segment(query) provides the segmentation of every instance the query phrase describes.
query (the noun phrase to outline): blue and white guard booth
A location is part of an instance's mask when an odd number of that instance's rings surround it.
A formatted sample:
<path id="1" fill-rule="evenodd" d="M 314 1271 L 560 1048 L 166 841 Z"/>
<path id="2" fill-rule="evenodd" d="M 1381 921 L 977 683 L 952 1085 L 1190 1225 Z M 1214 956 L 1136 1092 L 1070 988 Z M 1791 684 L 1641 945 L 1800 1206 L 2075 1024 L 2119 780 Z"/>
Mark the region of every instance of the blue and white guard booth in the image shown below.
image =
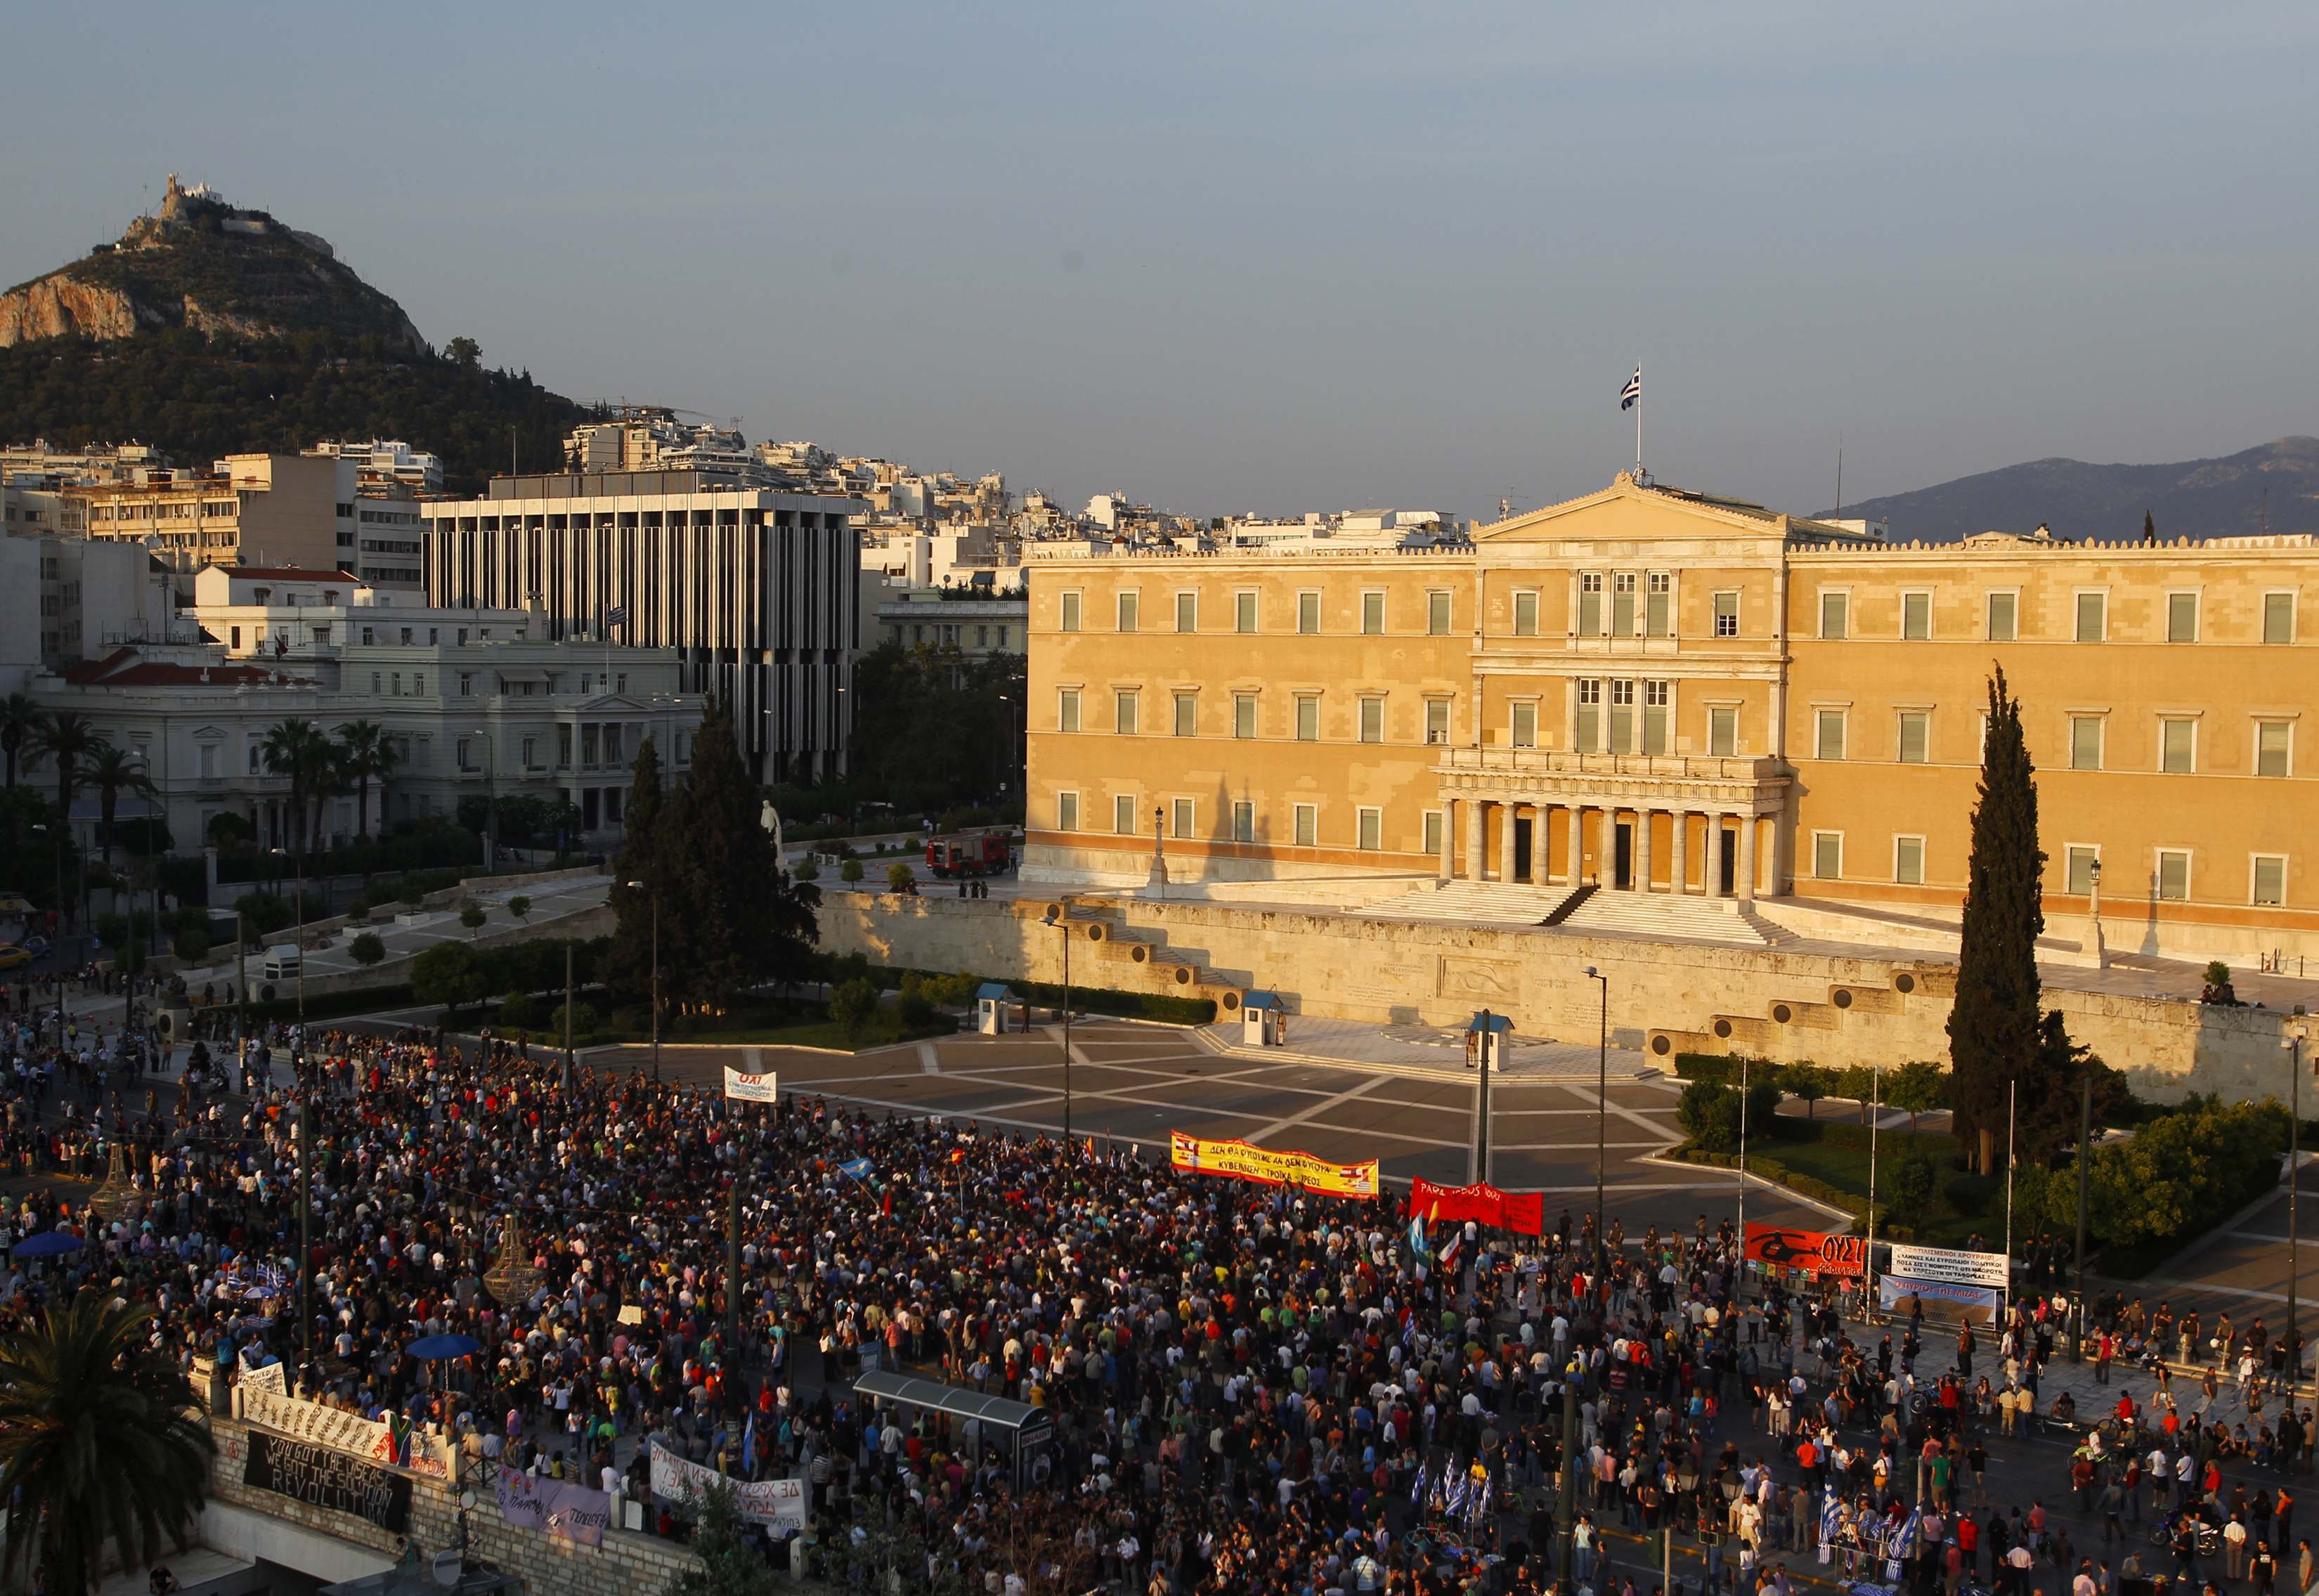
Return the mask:
<path id="1" fill-rule="evenodd" d="M 1250 989 L 1244 993 L 1241 1005 L 1244 1043 L 1260 1046 L 1285 1046 L 1286 1007 L 1277 994 L 1268 989 Z"/>
<path id="2" fill-rule="evenodd" d="M 1505 1045 L 1512 1030 L 1511 1017 L 1483 1009 L 1475 1014 L 1466 1028 L 1466 1061 L 1468 1068 L 1475 1068 L 1484 1064 L 1493 1069 L 1503 1068 Z"/>
<path id="3" fill-rule="evenodd" d="M 1003 983 L 987 981 L 978 987 L 975 996 L 977 1028 L 979 1033 L 988 1035 L 1004 1034 L 1008 1030 L 1006 1010 L 1013 997 L 1010 988 Z"/>

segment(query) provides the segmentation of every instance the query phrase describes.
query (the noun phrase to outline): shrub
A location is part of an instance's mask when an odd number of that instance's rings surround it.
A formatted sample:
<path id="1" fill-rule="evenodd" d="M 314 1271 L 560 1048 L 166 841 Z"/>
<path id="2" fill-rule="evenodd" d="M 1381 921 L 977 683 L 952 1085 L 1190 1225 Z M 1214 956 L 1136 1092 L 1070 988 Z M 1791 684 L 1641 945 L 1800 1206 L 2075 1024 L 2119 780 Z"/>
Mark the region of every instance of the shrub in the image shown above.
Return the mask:
<path id="1" fill-rule="evenodd" d="M 1914 1150 L 1904 1156 L 1892 1174 L 1890 1199 L 1893 1206 L 1905 1214 L 1920 1215 L 1929 1204 L 1937 1183 L 1937 1172 L 1930 1157 L 1922 1150 Z"/>
<path id="2" fill-rule="evenodd" d="M 365 932 L 353 939 L 348 946 L 348 951 L 357 963 L 366 968 L 374 966 L 383 960 L 386 951 L 382 938 L 375 933 Z"/>
<path id="3" fill-rule="evenodd" d="M 934 1016 L 938 1005 L 928 989 L 928 983 L 914 972 L 906 972 L 902 978 L 898 1005 L 900 1017 L 906 1026 L 914 1029 L 926 1025 Z"/>
<path id="4" fill-rule="evenodd" d="M 878 1005 L 878 989 L 866 979 L 856 978 L 839 986 L 831 996 L 828 1006 L 829 1017 L 838 1024 L 849 1041 L 858 1040 Z"/>
<path id="5" fill-rule="evenodd" d="M 575 1037 L 591 1036 L 603 1028 L 604 1023 L 601 1012 L 587 1002 L 579 1002 L 570 1005 L 571 1032 Z M 564 1033 L 566 1005 L 558 1003 L 550 1014 L 547 1027 L 553 1035 L 560 1038 Z"/>
<path id="6" fill-rule="evenodd" d="M 533 996 L 520 995 L 505 999 L 501 1005 L 498 1014 L 498 1023 L 501 1026 L 523 1030 L 538 1030 L 545 1024 L 551 1011 L 543 1000 Z"/>
<path id="7" fill-rule="evenodd" d="M 520 922 L 526 920 L 533 906 L 532 901 L 528 896 L 513 896 L 507 900 L 507 912 Z"/>
<path id="8" fill-rule="evenodd" d="M 189 962 L 196 962 L 207 958 L 212 942 L 205 926 L 192 926 L 180 929 L 175 934 L 172 947 L 177 957 Z"/>
<path id="9" fill-rule="evenodd" d="M 819 879 L 820 870 L 818 866 L 810 856 L 800 861 L 791 873 L 793 880 L 800 882 L 811 882 Z"/>
<path id="10" fill-rule="evenodd" d="M 497 971 L 469 944 L 445 941 L 421 951 L 411 963 L 411 982 L 416 1000 L 423 1004 L 440 1004 L 452 1011 L 483 1002 L 498 991 Z"/>
<path id="11" fill-rule="evenodd" d="M 251 937 L 261 939 L 289 925 L 293 918 L 290 904 L 283 897 L 270 893 L 252 892 L 244 895 L 236 900 L 234 906 Z"/>
<path id="12" fill-rule="evenodd" d="M 479 904 L 469 902 L 460 909 L 459 923 L 474 935 L 486 922 L 487 916 L 486 912 Z"/>
<path id="13" fill-rule="evenodd" d="M 891 892 L 901 893 L 909 891 L 914 888 L 916 880 L 915 871 L 911 865 L 906 862 L 898 861 L 889 866 L 887 875 L 889 888 Z"/>
<path id="14" fill-rule="evenodd" d="M 1737 1091 L 1713 1081 L 1697 1079 L 1684 1087 L 1677 1109 L 1678 1123 L 1694 1146 L 1710 1152 L 1730 1152 L 1737 1147 L 1739 1119 L 1739 1098 Z"/>
<path id="15" fill-rule="evenodd" d="M 849 883 L 856 883 L 863 879 L 863 869 L 861 860 L 848 856 L 840 866 L 840 880 Z"/>

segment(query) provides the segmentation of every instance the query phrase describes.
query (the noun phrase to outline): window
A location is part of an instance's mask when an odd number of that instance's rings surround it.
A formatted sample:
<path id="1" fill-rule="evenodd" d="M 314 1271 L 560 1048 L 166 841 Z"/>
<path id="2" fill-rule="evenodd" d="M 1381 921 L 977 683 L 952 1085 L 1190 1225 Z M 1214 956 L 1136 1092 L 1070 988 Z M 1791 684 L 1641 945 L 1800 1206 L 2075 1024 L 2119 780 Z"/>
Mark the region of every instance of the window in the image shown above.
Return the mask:
<path id="1" fill-rule="evenodd" d="M 1446 745 L 1450 738 L 1451 701 L 1446 699 L 1436 698 L 1426 700 L 1426 740 L 1429 745 Z"/>
<path id="2" fill-rule="evenodd" d="M 1132 795 L 1122 794 L 1114 796 L 1114 827 L 1115 834 L 1132 836 L 1136 831 L 1136 799 Z"/>
<path id="3" fill-rule="evenodd" d="M 382 673 L 374 670 L 371 673 L 371 692 L 375 696 L 381 693 L 382 687 Z M 465 696 L 465 688 L 463 684 L 463 696 Z"/>
<path id="4" fill-rule="evenodd" d="M 1611 632 L 1615 637 L 1630 637 L 1635 636 L 1637 624 L 1636 603 L 1637 578 L 1633 573 L 1621 573 L 1614 575 L 1612 584 Z"/>
<path id="5" fill-rule="evenodd" d="M 1179 690 L 1172 694 L 1173 708 L 1173 734 L 1178 736 L 1192 736 L 1197 734 L 1197 695 L 1196 691 Z"/>
<path id="6" fill-rule="evenodd" d="M 1175 629 L 1179 633 L 1195 633 L 1197 629 L 1197 594 L 1193 591 L 1180 591 L 1176 595 L 1175 609 Z"/>
<path id="7" fill-rule="evenodd" d="M 1376 744 L 1383 741 L 1385 700 L 1383 697 L 1365 696 L 1359 701 L 1358 726 L 1360 742 Z"/>
<path id="8" fill-rule="evenodd" d="M 1819 596 L 1819 637 L 1828 640 L 1842 640 L 1847 636 L 1848 610 L 1848 591 L 1822 591 Z"/>
<path id="9" fill-rule="evenodd" d="M 1735 707 L 1712 707 L 1709 713 L 1709 754 L 1712 757 L 1736 757 L 1738 709 Z"/>
<path id="10" fill-rule="evenodd" d="M 1601 737 L 1601 711 L 1602 682 L 1599 680 L 1588 679 L 1576 681 L 1574 745 L 1575 752 L 1588 753 L 1599 751 Z"/>
<path id="11" fill-rule="evenodd" d="M 1059 691 L 1058 730 L 1066 733 L 1078 733 L 1080 729 L 1080 691 L 1075 689 L 1065 689 Z"/>
<path id="12" fill-rule="evenodd" d="M 573 761 L 573 727 L 569 725 L 560 725 L 557 728 L 557 768 L 567 769 L 571 767 Z"/>
<path id="13" fill-rule="evenodd" d="M 1642 752 L 1648 755 L 1664 755 L 1670 752 L 1669 728 L 1671 718 L 1671 683 L 1665 681 L 1651 681 L 1644 683 L 1644 716 Z"/>
<path id="14" fill-rule="evenodd" d="M 1235 593 L 1235 631 L 1243 634 L 1255 633 L 1259 628 L 1259 594 L 1253 591 L 1243 590 Z"/>
<path id="15" fill-rule="evenodd" d="M 2259 722 L 2256 730 L 2256 748 L 2255 774 L 2263 777 L 2285 777 L 2290 774 L 2292 724 L 2282 721 Z"/>
<path id="16" fill-rule="evenodd" d="M 1929 713 L 1922 710 L 1901 711 L 1898 718 L 1898 759 L 1899 762 L 1920 763 L 1927 762 Z"/>
<path id="17" fill-rule="evenodd" d="M 1986 597 L 1986 629 L 1988 641 L 2010 642 L 2017 640 L 2018 594 L 2010 591 L 1990 592 Z"/>
<path id="18" fill-rule="evenodd" d="M 1825 761 L 1840 761 L 1845 757 L 1845 712 L 1840 709 L 1821 709 L 1817 712 L 1816 758 Z"/>
<path id="19" fill-rule="evenodd" d="M 221 776 L 221 752 L 218 744 L 211 743 L 201 744 L 199 750 L 199 775 L 204 779 L 215 779 Z"/>
<path id="20" fill-rule="evenodd" d="M 1428 635 L 1441 636 L 1451 632 L 1452 613 L 1451 593 L 1445 590 L 1432 590 L 1428 591 Z"/>
<path id="21" fill-rule="evenodd" d="M 582 762 L 583 767 L 595 767 L 600 763 L 600 729 L 597 723 L 583 724 L 582 730 Z"/>
<path id="22" fill-rule="evenodd" d="M 1317 846 L 1317 807 L 1310 804 L 1298 804 L 1293 807 L 1294 844 L 1304 847 Z"/>
<path id="23" fill-rule="evenodd" d="M 2252 901 L 2256 906 L 2280 906 L 2284 905 L 2287 861 L 2286 856 L 2257 854 L 2251 858 Z"/>
<path id="24" fill-rule="evenodd" d="M 1527 591 L 1515 593 L 1513 597 L 1513 634 L 1517 636 L 1529 637 L 1538 636 L 1538 595 L 1536 591 Z"/>
<path id="25" fill-rule="evenodd" d="M 1842 874 L 1843 833 L 1837 832 L 1819 831 L 1813 834 L 1813 876 L 1820 879 L 1839 879 Z"/>
<path id="26" fill-rule="evenodd" d="M 1672 577 L 1670 573 L 1654 573 L 1647 577 L 1646 609 L 1646 633 L 1651 637 L 1665 637 L 1672 635 Z"/>
<path id="27" fill-rule="evenodd" d="M 456 767 L 460 771 L 469 771 L 473 770 L 470 755 L 470 739 L 461 736 L 455 741 L 455 756 Z"/>
<path id="28" fill-rule="evenodd" d="M 1439 810 L 1426 810 L 1422 816 L 1423 852 L 1438 858 L 1441 851 L 1443 816 Z"/>
<path id="29" fill-rule="evenodd" d="M 419 672 L 414 677 L 413 695 L 421 696 L 425 695 L 425 672 Z M 527 683 L 527 697 L 532 684 Z"/>
<path id="30" fill-rule="evenodd" d="M 1518 748 L 1534 748 L 1537 744 L 1537 705 L 1533 702 L 1517 702 L 1511 705 L 1510 741 L 1511 746 Z"/>
<path id="31" fill-rule="evenodd" d="M 1364 635 L 1379 636 L 1385 633 L 1385 595 L 1383 591 L 1364 591 L 1361 596 L 1361 630 Z"/>
<path id="32" fill-rule="evenodd" d="M 2071 769 L 2078 771 L 2099 771 L 2102 767 L 2104 720 L 2099 716 L 2078 716 L 2071 717 Z"/>
<path id="33" fill-rule="evenodd" d="M 1124 735 L 1134 735 L 1138 730 L 1138 691 L 1132 690 L 1119 690 L 1114 692 L 1114 722 L 1116 734 Z"/>
<path id="34" fill-rule="evenodd" d="M 1610 682 L 1611 712 L 1609 721 L 1608 751 L 1615 754 L 1625 754 L 1633 752 L 1633 736 L 1635 683 L 1630 680 L 1620 680 Z"/>
<path id="35" fill-rule="evenodd" d="M 1321 630 L 1321 595 L 1318 591 L 1299 591 L 1297 598 L 1297 629 L 1300 635 L 1318 635 Z"/>
<path id="36" fill-rule="evenodd" d="M 2296 594 L 2290 592 L 2269 592 L 2263 595 L 2263 643 L 2267 645 L 2293 643 L 2295 635 Z"/>
<path id="37" fill-rule="evenodd" d="M 1382 814 L 1380 809 L 1373 807 L 1363 807 L 1357 810 L 1357 846 L 1362 851 L 1378 851 L 1381 847 Z"/>
<path id="38" fill-rule="evenodd" d="M 2167 595 L 2167 641 L 2174 643 L 2195 643 L 2198 637 L 2199 596 L 2195 592 L 2171 592 Z"/>
<path id="39" fill-rule="evenodd" d="M 1060 630 L 1067 633 L 1078 632 L 1081 628 L 1081 611 L 1082 595 L 1075 591 L 1062 592 L 1060 596 Z"/>
<path id="40" fill-rule="evenodd" d="M 2066 869 L 2064 890 L 2071 895 L 2088 896 L 2092 892 L 2098 871 L 2098 848 L 2091 845 L 2073 844 L 2067 847 L 2065 854 Z"/>
<path id="41" fill-rule="evenodd" d="M 1904 640 L 1929 640 L 1932 618 L 1932 594 L 1922 591 L 1903 592 L 1901 599 L 1901 636 Z"/>
<path id="42" fill-rule="evenodd" d="M 2188 718 L 2166 718 L 2161 721 L 2161 770 L 2169 773 L 2191 773 L 2195 768 L 2195 745 L 2197 721 Z"/>
<path id="43" fill-rule="evenodd" d="M 2191 856 L 2188 850 L 2160 849 L 2156 855 L 2156 884 L 2158 898 L 2161 901 L 2186 902 L 2189 897 Z"/>
<path id="44" fill-rule="evenodd" d="M 1076 832 L 1079 827 L 1079 795 L 1075 791 L 1064 791 L 1057 794 L 1057 829 L 1065 832 Z"/>
<path id="45" fill-rule="evenodd" d="M 2075 640 L 2081 643 L 2104 641 L 2106 630 L 2106 592 L 2078 592 L 2075 604 Z"/>
<path id="46" fill-rule="evenodd" d="M 1579 636 L 1590 637 L 1602 636 L 1603 628 L 1602 606 L 1603 577 L 1598 573 L 1585 573 L 1579 576 Z"/>
<path id="47" fill-rule="evenodd" d="M 1251 739 L 1257 736 L 1258 696 L 1250 691 L 1233 694 L 1233 735 L 1235 738 Z"/>
<path id="48" fill-rule="evenodd" d="M 1241 843 L 1250 843 L 1256 840 L 1252 802 L 1246 800 L 1234 801 L 1232 808 L 1233 840 Z"/>
<path id="49" fill-rule="evenodd" d="M 1740 593 L 1735 591 L 1718 591 L 1712 596 L 1713 634 L 1718 638 L 1737 637 L 1739 632 Z"/>
<path id="50" fill-rule="evenodd" d="M 1140 616 L 1140 593 L 1133 591 L 1123 591 L 1116 595 L 1116 629 L 1123 633 L 1132 633 L 1138 630 Z"/>
<path id="51" fill-rule="evenodd" d="M 1196 815 L 1196 800 L 1188 798 L 1178 798 L 1171 801 L 1173 834 L 1179 839 L 1189 839 L 1195 834 Z"/>
<path id="52" fill-rule="evenodd" d="M 1897 884 L 1922 885 L 1924 881 L 1924 853 L 1925 841 L 1922 836 L 1896 836 L 1894 840 L 1894 857 L 1893 878 Z"/>
<path id="53" fill-rule="evenodd" d="M 537 738 L 530 736 L 526 736 L 520 739 L 520 750 L 522 763 L 527 770 L 537 769 Z"/>
<path id="54" fill-rule="evenodd" d="M 1298 741 L 1313 742 L 1318 740 L 1321 700 L 1317 695 L 1299 695 L 1295 699 L 1295 736 Z"/>

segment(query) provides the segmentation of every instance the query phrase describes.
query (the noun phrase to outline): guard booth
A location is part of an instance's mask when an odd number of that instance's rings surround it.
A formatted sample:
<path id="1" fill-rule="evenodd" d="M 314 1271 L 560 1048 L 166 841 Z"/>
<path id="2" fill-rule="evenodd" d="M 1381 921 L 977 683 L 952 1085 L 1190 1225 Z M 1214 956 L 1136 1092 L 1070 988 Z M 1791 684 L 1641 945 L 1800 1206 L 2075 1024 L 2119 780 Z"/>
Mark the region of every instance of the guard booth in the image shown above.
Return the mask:
<path id="1" fill-rule="evenodd" d="M 1469 1069 L 1484 1066 L 1493 1070 L 1503 1069 L 1505 1048 L 1512 1028 L 1510 1017 L 1484 1010 L 1476 1013 L 1466 1031 L 1466 1063 Z"/>
<path id="2" fill-rule="evenodd" d="M 1286 1009 L 1277 994 L 1268 990 L 1250 989 L 1244 994 L 1241 1004 L 1244 1043 L 1260 1046 L 1280 1046 L 1285 1044 Z"/>
<path id="3" fill-rule="evenodd" d="M 1006 1398 L 889 1371 L 864 1372 L 853 1383 L 854 1392 L 877 1404 L 946 1415 L 958 1423 L 966 1455 L 976 1461 L 984 1449 L 995 1448 L 1008 1456 L 1015 1490 L 1028 1489 L 1035 1459 L 1053 1444 L 1054 1421 L 1049 1410 Z"/>
<path id="4" fill-rule="evenodd" d="M 977 1028 L 979 1033 L 986 1035 L 1003 1035 L 1008 1029 L 1006 1009 L 1014 996 L 1004 983 L 986 982 L 978 987 L 975 996 Z"/>

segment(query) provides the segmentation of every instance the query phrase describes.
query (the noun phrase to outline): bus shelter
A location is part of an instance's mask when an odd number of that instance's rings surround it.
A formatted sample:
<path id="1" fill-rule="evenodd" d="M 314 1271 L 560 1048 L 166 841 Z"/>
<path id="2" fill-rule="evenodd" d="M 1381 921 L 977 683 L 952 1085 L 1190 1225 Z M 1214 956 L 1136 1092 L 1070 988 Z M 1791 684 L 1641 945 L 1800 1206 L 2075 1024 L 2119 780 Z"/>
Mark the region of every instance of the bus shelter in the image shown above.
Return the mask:
<path id="1" fill-rule="evenodd" d="M 1011 1472 L 1016 1491 L 1029 1487 L 1033 1461 L 1053 1442 L 1054 1422 L 1048 1409 L 967 1388 L 883 1370 L 863 1373 L 853 1384 L 856 1393 L 898 1408 L 943 1414 L 960 1423 L 969 1456 L 978 1456 L 982 1447 L 995 1447 L 1011 1456 Z"/>

